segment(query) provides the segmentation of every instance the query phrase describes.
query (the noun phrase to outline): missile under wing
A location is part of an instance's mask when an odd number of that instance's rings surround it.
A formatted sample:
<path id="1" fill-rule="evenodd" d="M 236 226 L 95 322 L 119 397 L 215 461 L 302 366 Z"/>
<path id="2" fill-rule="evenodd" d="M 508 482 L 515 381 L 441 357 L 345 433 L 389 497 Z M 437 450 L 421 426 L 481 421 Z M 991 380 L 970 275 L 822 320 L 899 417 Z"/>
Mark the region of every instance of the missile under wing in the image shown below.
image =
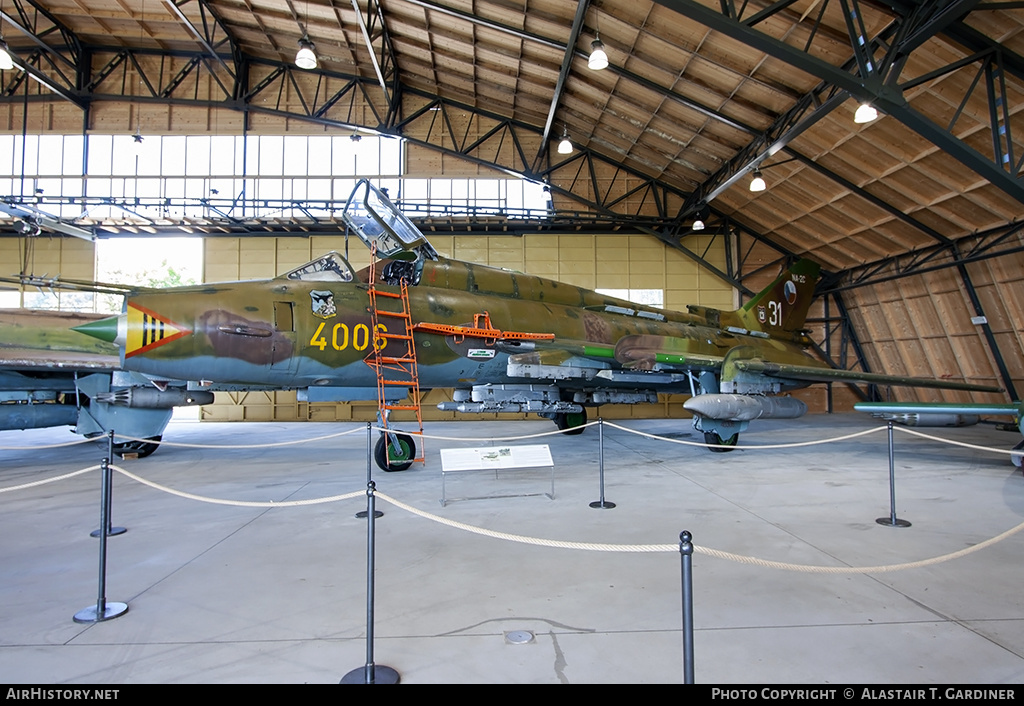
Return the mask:
<path id="1" fill-rule="evenodd" d="M 126 298 L 125 314 L 77 330 L 119 344 L 124 368 L 151 376 L 231 385 L 294 388 L 308 401 L 375 399 L 384 404 L 404 396 L 409 389 L 454 388 L 453 401 L 438 406 L 460 412 L 533 412 L 551 419 L 568 434 L 582 431 L 587 409 L 599 405 L 655 402 L 659 393 L 691 394 L 685 405 L 712 450 L 727 451 L 753 418 L 797 418 L 807 411 L 803 401 L 781 394 L 820 381 L 843 381 L 998 391 L 964 382 L 878 375 L 833 369 L 805 352 L 811 342 L 802 330 L 820 268 L 808 259 L 797 261 L 743 307 L 730 312 L 697 305 L 678 312 L 635 304 L 557 281 L 443 257 L 383 193 L 364 180 L 358 184 L 343 215 L 349 227 L 384 259 L 372 270 L 355 271 L 343 256 L 333 252 L 277 278 L 259 281 L 215 283 L 141 293 Z M 401 358 L 414 357 L 417 374 L 405 384 L 382 385 L 377 360 Z"/>

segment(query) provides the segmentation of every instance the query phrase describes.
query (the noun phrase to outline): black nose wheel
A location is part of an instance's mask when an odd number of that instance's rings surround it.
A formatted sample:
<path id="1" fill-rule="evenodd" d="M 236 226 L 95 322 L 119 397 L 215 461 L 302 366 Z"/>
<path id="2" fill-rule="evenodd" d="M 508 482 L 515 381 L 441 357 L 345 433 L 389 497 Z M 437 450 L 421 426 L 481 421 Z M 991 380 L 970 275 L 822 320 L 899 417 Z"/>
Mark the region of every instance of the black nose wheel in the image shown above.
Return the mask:
<path id="1" fill-rule="evenodd" d="M 396 434 L 398 448 L 396 449 L 394 444 L 389 444 L 389 434 L 382 434 L 375 445 L 374 457 L 378 467 L 387 472 L 403 471 L 409 468 L 412 464 L 416 451 L 415 443 L 411 436 L 404 434 Z"/>

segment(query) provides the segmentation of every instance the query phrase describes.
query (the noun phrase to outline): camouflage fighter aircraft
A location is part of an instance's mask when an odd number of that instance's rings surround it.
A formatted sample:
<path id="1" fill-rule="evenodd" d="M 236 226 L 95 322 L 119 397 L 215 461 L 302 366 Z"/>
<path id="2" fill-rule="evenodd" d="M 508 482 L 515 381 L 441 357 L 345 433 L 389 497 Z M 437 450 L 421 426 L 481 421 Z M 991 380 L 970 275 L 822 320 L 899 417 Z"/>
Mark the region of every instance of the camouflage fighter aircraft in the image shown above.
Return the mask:
<path id="1" fill-rule="evenodd" d="M 347 224 L 381 259 L 380 266 L 357 272 L 335 251 L 275 279 L 199 285 L 128 295 L 123 315 L 77 327 L 78 331 L 120 345 L 123 368 L 160 380 L 211 381 L 221 384 L 296 388 L 305 401 L 378 400 L 384 414 L 411 389 L 454 388 L 453 400 L 437 406 L 459 412 L 533 412 L 553 420 L 565 433 L 580 433 L 589 406 L 656 402 L 659 393 L 688 393 L 693 424 L 713 451 L 728 451 L 753 418 L 797 418 L 807 411 L 802 400 L 778 394 L 817 382 L 843 381 L 990 391 L 998 389 L 961 382 L 890 376 L 833 369 L 804 352 L 811 342 L 803 330 L 820 266 L 800 259 L 739 310 L 729 312 L 696 305 L 681 313 L 640 305 L 548 279 L 442 257 L 385 194 L 364 180 L 358 183 L 342 215 Z M 377 463 L 388 470 L 404 470 L 415 456 L 415 443 L 408 434 L 388 434 L 377 441 Z M 405 381 L 378 377 L 379 366 L 415 357 L 414 375 Z"/>
<path id="2" fill-rule="evenodd" d="M 120 370 L 119 349 L 111 343 L 84 337 L 68 329 L 108 318 L 97 314 L 19 309 L 0 309 L 0 430 L 72 426 L 78 434 L 88 437 L 101 436 L 112 430 L 133 440 L 115 441 L 115 452 L 121 455 L 132 453 L 144 458 L 157 448 L 175 406 L 209 404 L 214 401 L 212 392 L 186 390 L 184 385 L 160 385 L 140 375 Z"/>

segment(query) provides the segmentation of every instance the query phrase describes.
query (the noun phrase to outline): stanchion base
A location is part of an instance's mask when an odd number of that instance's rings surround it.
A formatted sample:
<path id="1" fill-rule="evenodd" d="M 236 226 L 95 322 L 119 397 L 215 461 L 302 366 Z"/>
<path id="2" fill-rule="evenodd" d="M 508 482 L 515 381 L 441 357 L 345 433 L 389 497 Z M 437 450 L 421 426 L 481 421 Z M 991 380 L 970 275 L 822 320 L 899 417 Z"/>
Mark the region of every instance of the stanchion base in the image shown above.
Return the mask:
<path id="1" fill-rule="evenodd" d="M 120 616 L 128 611 L 128 604 L 120 602 L 106 602 L 104 612 L 102 616 L 98 615 L 97 605 L 93 605 L 82 610 L 74 615 L 74 622 L 79 623 L 94 623 L 112 619 Z"/>
<path id="2" fill-rule="evenodd" d="M 890 517 L 884 517 L 882 518 L 877 518 L 876 523 L 887 526 L 898 527 L 911 527 L 911 522 L 898 518 L 894 520 Z"/>
<path id="3" fill-rule="evenodd" d="M 400 676 L 397 671 L 389 667 L 375 664 L 373 669 L 374 675 L 374 684 L 398 684 L 400 681 Z M 340 684 L 366 684 L 366 666 L 352 670 L 340 680 Z"/>
<path id="4" fill-rule="evenodd" d="M 615 508 L 616 504 L 612 502 L 604 501 L 594 501 L 589 504 L 589 507 L 599 509 L 608 509 Z"/>
<path id="5" fill-rule="evenodd" d="M 122 527 L 111 527 L 107 534 L 108 537 L 122 534 L 126 532 L 126 528 Z M 98 529 L 91 532 L 89 536 L 98 538 L 101 534 L 101 530 Z"/>
<path id="6" fill-rule="evenodd" d="M 364 510 L 363 511 L 359 511 L 355 514 L 355 518 L 364 519 L 367 517 L 368 512 Z M 385 514 L 379 510 L 374 510 L 374 518 L 380 518 Z"/>

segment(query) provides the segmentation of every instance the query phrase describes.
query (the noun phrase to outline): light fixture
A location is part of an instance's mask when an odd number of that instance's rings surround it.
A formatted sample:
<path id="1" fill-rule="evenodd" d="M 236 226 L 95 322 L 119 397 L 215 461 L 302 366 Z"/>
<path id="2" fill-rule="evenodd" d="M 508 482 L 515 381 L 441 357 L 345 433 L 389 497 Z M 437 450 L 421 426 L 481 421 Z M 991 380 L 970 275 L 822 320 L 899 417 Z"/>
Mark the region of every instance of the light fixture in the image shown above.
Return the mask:
<path id="1" fill-rule="evenodd" d="M 752 192 L 758 192 L 766 190 L 766 183 L 760 169 L 756 168 L 753 173 L 753 176 L 748 189 Z"/>
<path id="2" fill-rule="evenodd" d="M 0 70 L 9 70 L 14 68 L 13 60 L 9 52 L 8 45 L 4 40 L 0 39 Z"/>
<path id="3" fill-rule="evenodd" d="M 303 37 L 299 41 L 299 49 L 295 58 L 295 64 L 300 68 L 307 70 L 311 70 L 317 68 L 318 62 L 314 49 L 314 45 L 307 35 L 303 33 Z"/>
<path id="4" fill-rule="evenodd" d="M 573 146 L 567 134 L 567 128 L 565 128 L 561 140 L 558 145 L 557 149 L 558 153 L 563 155 L 572 153 L 573 149 Z"/>
<path id="5" fill-rule="evenodd" d="M 877 118 L 877 110 L 868 103 L 861 103 L 855 112 L 854 123 L 861 124 L 873 121 Z"/>
<path id="6" fill-rule="evenodd" d="M 705 224 L 704 220 L 710 216 L 710 210 L 706 204 L 703 204 L 698 207 L 694 215 L 694 220 L 692 226 L 691 225 L 693 231 L 701 231 L 705 229 Z"/>
<path id="7" fill-rule="evenodd" d="M 138 126 L 136 132 L 133 136 L 134 143 L 141 144 L 145 138 L 141 134 L 141 126 Z"/>
<path id="8" fill-rule="evenodd" d="M 609 62 L 608 57 L 604 49 L 604 45 L 601 41 L 598 33 L 596 38 L 591 44 L 591 53 L 588 60 L 588 68 L 592 70 L 601 70 L 607 67 Z"/>

